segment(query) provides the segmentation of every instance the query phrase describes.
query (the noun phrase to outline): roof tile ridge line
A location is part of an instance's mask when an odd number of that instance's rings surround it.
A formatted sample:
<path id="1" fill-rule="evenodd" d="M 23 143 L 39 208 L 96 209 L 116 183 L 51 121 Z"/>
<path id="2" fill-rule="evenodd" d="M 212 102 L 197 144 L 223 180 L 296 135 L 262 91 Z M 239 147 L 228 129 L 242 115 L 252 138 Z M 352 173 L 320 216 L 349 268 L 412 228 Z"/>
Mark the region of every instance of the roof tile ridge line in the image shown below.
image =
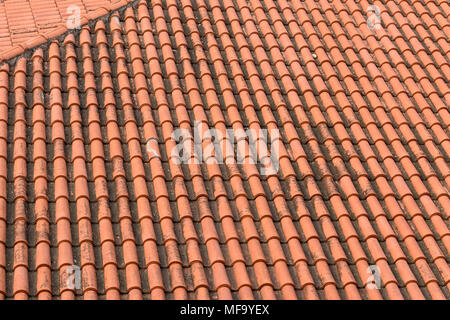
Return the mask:
<path id="1" fill-rule="evenodd" d="M 111 2 L 109 6 L 103 6 L 90 13 L 87 13 L 81 16 L 80 28 L 76 29 L 70 29 L 63 23 L 57 28 L 47 32 L 41 33 L 22 44 L 16 45 L 0 54 L 0 66 L 4 63 L 21 56 L 27 52 L 27 50 L 33 50 L 43 45 L 47 44 L 47 41 L 52 40 L 57 40 L 59 43 L 68 33 L 79 32 L 82 26 L 86 25 L 89 23 L 94 22 L 98 19 L 108 16 L 114 11 L 124 9 L 125 7 L 132 6 L 138 3 L 140 0 L 116 0 L 118 1 Z"/>

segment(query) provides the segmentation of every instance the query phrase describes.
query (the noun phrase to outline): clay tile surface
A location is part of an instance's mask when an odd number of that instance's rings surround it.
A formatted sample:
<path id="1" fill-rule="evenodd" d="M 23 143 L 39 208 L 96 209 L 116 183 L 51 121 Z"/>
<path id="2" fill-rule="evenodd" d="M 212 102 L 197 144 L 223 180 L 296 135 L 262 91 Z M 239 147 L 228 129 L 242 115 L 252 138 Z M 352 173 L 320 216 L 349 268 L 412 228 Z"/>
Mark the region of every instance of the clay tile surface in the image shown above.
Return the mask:
<path id="1" fill-rule="evenodd" d="M 448 1 L 360 0 L 154 0 L 129 3 L 91 0 L 39 1 L 6 0 L 0 3 L 0 57 L 9 58 L 24 52 L 28 39 L 45 45 L 0 66 L 0 299 L 450 299 L 450 8 Z M 82 27 L 62 38 L 49 39 L 66 31 L 57 29 L 67 15 L 67 7 L 74 4 L 81 7 Z"/>
<path id="2" fill-rule="evenodd" d="M 48 38 L 53 38 L 61 35 L 69 31 L 77 31 L 81 25 L 86 23 L 90 20 L 98 18 L 107 14 L 111 11 L 125 5 L 134 0 L 4 0 L 0 2 L 0 61 L 6 60 L 23 53 L 28 49 L 31 49 L 46 42 Z"/>

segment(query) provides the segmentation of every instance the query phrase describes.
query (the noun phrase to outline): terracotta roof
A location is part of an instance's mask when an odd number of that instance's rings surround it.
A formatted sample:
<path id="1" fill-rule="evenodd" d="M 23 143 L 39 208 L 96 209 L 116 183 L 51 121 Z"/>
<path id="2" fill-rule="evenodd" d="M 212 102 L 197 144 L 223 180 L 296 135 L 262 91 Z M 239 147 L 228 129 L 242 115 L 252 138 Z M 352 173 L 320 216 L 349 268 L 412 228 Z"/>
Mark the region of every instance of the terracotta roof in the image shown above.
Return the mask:
<path id="1" fill-rule="evenodd" d="M 77 19 L 79 18 L 80 25 L 86 24 L 89 20 L 94 20 L 135 0 L 2 0 L 0 3 L 0 61 L 14 57 L 23 53 L 25 50 L 33 48 L 46 42 L 50 39 L 61 35 L 67 32 L 79 27 Z"/>
<path id="2" fill-rule="evenodd" d="M 154 0 L 142 1 L 93 24 L 2 66 L 0 72 L 0 298 L 215 299 L 450 299 L 450 195 L 450 91 L 448 86 L 450 74 L 450 8 L 447 1 L 377 1 L 371 12 L 367 1 L 288 0 Z M 276 162 L 237 163 L 234 156 L 228 161 L 177 162 L 173 152 L 182 143 L 172 137 L 180 128 L 192 133 L 195 122 L 224 135 L 231 128 L 246 155 L 254 143 L 241 132 L 246 129 L 281 136 Z M 81 267 L 82 285 L 79 290 L 68 277 L 76 274 L 75 266 Z M 210 149 L 213 139 L 206 135 L 199 148 Z M 260 172 L 279 163 L 279 170 Z"/>

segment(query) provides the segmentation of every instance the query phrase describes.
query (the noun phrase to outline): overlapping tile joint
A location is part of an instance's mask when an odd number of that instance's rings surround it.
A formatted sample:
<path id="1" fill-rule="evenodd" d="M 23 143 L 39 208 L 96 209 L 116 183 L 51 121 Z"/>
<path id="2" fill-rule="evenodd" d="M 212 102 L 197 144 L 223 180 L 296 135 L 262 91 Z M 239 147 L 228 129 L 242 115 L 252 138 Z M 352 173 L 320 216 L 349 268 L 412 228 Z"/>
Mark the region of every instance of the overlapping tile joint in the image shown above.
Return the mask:
<path id="1" fill-rule="evenodd" d="M 32 55 L 2 66 L 0 72 L 0 298 L 5 299 L 209 299 L 450 299 L 450 201 L 450 91 L 448 86 L 450 74 L 450 7 L 447 0 L 318 1 L 310 0 L 151 0 L 116 12 L 108 19 L 34 51 Z M 171 158 L 178 143 L 171 138 L 177 129 L 192 131 L 196 121 L 225 135 L 226 129 L 280 132 L 279 172 L 262 175 L 257 164 L 177 163 Z M 66 281 L 76 265 L 81 268 L 81 289 Z M 367 9 L 375 4 L 378 25 L 374 26 Z M 203 141 L 202 149 L 209 148 L 212 139 Z M 245 149 L 250 142 L 240 135 Z"/>

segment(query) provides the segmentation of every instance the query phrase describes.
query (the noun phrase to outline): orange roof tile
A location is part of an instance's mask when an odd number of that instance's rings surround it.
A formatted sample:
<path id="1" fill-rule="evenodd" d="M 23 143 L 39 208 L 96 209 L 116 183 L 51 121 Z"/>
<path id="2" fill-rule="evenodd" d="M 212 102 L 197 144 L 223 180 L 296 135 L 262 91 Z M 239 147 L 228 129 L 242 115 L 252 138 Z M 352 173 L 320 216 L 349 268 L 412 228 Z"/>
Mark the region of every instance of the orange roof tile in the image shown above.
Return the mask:
<path id="1" fill-rule="evenodd" d="M 4 0 L 0 2 L 0 62 L 4 60 L 12 58 L 23 53 L 26 49 L 31 49 L 67 32 L 78 30 L 81 25 L 105 15 L 111 11 L 117 9 L 135 0 Z"/>
<path id="2" fill-rule="evenodd" d="M 378 0 L 375 6 L 364 0 L 179 0 L 142 0 L 121 11 L 100 1 L 82 1 L 86 12 L 104 6 L 103 13 L 113 9 L 110 16 L 47 44 L 3 65 L 0 70 L 0 299 L 253 299 L 450 299 L 450 85 L 450 7 L 447 1 Z M 23 43 L 22 30 L 29 36 L 41 33 L 62 16 L 50 13 L 64 2 L 49 2 L 45 15 L 38 9 L 42 2 L 31 1 L 10 10 L 8 0 L 0 4 L 0 14 L 9 18 L 0 28 L 1 49 Z M 205 158 L 180 162 L 179 147 L 185 145 L 190 152 L 197 128 L 203 134 L 197 147 Z M 2 51 L 3 60 L 24 52 L 25 45 L 20 50 Z M 28 17 L 35 22 L 26 23 L 16 17 Z"/>

